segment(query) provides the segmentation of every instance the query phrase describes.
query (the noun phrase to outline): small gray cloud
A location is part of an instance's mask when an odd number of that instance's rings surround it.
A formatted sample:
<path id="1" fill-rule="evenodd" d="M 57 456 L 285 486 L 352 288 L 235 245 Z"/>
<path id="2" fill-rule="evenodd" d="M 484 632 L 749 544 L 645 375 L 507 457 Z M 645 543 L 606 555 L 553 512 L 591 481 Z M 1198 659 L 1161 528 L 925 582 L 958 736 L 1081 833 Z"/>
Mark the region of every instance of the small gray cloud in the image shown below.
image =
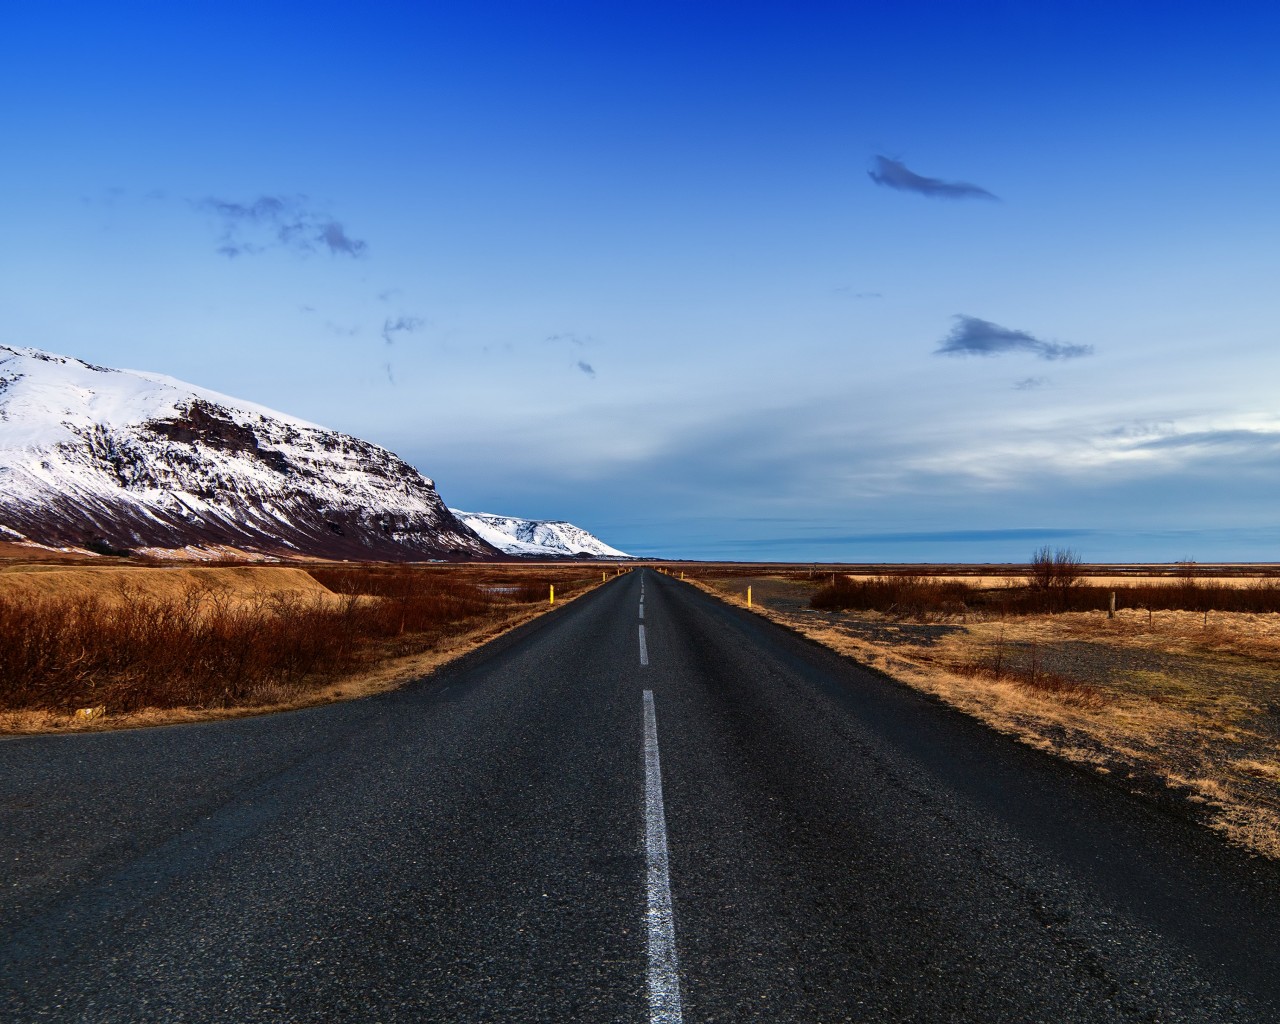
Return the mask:
<path id="1" fill-rule="evenodd" d="M 1143 440 L 1168 436 L 1176 432 L 1176 423 L 1172 420 L 1155 420 L 1153 421 L 1137 421 L 1121 425 L 1101 431 L 1101 436 L 1126 440 Z"/>
<path id="2" fill-rule="evenodd" d="M 854 291 L 850 286 L 842 286 L 834 289 L 834 293 L 850 298 L 863 300 L 870 299 L 878 299 L 883 297 L 883 293 L 876 291 Z"/>
<path id="3" fill-rule="evenodd" d="M 249 202 L 240 202 L 208 197 L 193 204 L 196 208 L 212 214 L 220 223 L 220 235 L 216 252 L 229 258 L 260 253 L 273 246 L 304 253 L 327 250 L 330 254 L 358 257 L 368 248 L 366 243 L 347 234 L 342 224 L 323 212 L 314 209 L 305 195 L 291 196 L 263 195 Z"/>
<path id="4" fill-rule="evenodd" d="M 569 344 L 576 347 L 586 347 L 594 343 L 595 339 L 590 335 L 582 335 L 571 332 L 566 332 L 549 335 L 544 338 L 544 342 L 549 343 L 562 343 Z"/>
<path id="5" fill-rule="evenodd" d="M 358 257 L 367 248 L 367 244 L 361 240 L 354 239 L 347 235 L 342 225 L 334 220 L 323 225 L 319 238 L 328 248 L 331 253 L 340 253 Z"/>
<path id="6" fill-rule="evenodd" d="M 226 242 L 214 250 L 220 255 L 233 259 L 246 254 L 257 254 L 264 251 L 264 247 L 245 242 L 237 243 Z"/>
<path id="7" fill-rule="evenodd" d="M 201 203 L 204 207 L 224 217 L 234 220 L 243 220 L 258 221 L 274 219 L 280 215 L 285 208 L 285 201 L 277 197 L 263 196 L 251 203 L 245 204 L 210 197 Z"/>
<path id="8" fill-rule="evenodd" d="M 1053 360 L 1075 358 L 1093 354 L 1093 346 L 1083 344 L 1067 344 L 1039 339 L 1027 332 L 1008 328 L 972 316 L 956 315 L 957 324 L 934 353 L 938 355 L 970 355 L 993 356 L 1011 352 L 1029 352 L 1044 360 Z"/>
<path id="9" fill-rule="evenodd" d="M 1048 382 L 1048 378 L 1042 377 L 1027 377 L 1016 381 L 1013 385 L 1013 389 L 1021 391 L 1026 391 L 1038 389 L 1045 386 Z"/>
<path id="10" fill-rule="evenodd" d="M 581 372 L 591 378 L 595 378 L 596 372 L 590 363 L 580 360 L 579 360 L 576 365 Z"/>
<path id="11" fill-rule="evenodd" d="M 401 333 L 414 333 L 426 324 L 423 318 L 415 316 L 401 316 L 396 318 L 386 318 L 381 335 L 387 345 L 392 345 L 394 341 L 394 335 Z"/>
<path id="12" fill-rule="evenodd" d="M 951 198 L 955 199 L 974 198 L 998 200 L 997 196 L 980 186 L 963 182 L 953 182 L 922 176 L 912 171 L 902 162 L 878 155 L 875 159 L 877 169 L 867 172 L 875 184 L 886 187 L 913 192 L 932 198 Z"/>

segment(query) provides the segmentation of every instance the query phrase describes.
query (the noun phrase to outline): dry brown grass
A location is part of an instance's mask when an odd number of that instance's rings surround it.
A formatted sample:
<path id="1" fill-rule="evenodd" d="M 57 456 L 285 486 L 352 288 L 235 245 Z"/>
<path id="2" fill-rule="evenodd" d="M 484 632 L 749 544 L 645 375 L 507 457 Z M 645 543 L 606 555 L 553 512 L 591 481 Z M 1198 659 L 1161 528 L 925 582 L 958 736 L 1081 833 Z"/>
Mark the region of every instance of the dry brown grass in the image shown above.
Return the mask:
<path id="1" fill-rule="evenodd" d="M 240 706 L 205 707 L 195 706 L 149 707 L 130 712 L 116 710 L 91 720 L 52 710 L 0 710 L 0 734 L 26 734 L 56 732 L 90 732 L 231 719 L 290 710 L 370 696 L 393 689 L 427 675 L 521 625 L 548 612 L 549 606 L 540 605 L 493 614 L 484 623 L 437 640 L 430 648 L 413 654 L 388 654 L 371 658 L 365 667 L 333 681 L 285 695 L 276 700 Z M 569 602 L 587 590 L 565 598 Z"/>
<path id="2" fill-rule="evenodd" d="M 558 604 L 599 583 L 598 569 L 581 566 L 315 566 L 309 570 L 272 567 L 82 570 L 24 573 L 37 584 L 0 589 L 0 732 L 111 728 L 264 712 L 375 692 L 415 677 L 547 610 L 548 585 L 555 583 Z M 101 707 L 106 715 L 76 717 L 77 710 Z"/>
<path id="3" fill-rule="evenodd" d="M 933 695 L 1025 743 L 1096 771 L 1138 793 L 1180 805 L 1234 842 L 1273 858 L 1280 854 L 1280 614 L 1119 611 L 1113 620 L 1101 611 L 974 620 L 973 616 L 930 617 L 927 623 L 870 611 L 826 613 L 808 609 L 808 596 L 819 584 L 790 573 L 760 573 L 747 577 L 719 575 L 690 581 L 729 602 L 745 607 L 746 585 L 752 585 L 755 611 L 899 681 Z"/>
<path id="4" fill-rule="evenodd" d="M 264 595 L 279 599 L 331 602 L 335 595 L 304 569 L 272 566 L 260 567 L 237 566 L 227 567 L 96 567 L 24 566 L 0 571 L 0 600 L 75 600 L 89 598 L 112 604 L 126 604 L 140 599 L 164 601 L 185 600 L 191 593 L 203 593 L 227 603 L 246 605 L 258 604 Z"/>

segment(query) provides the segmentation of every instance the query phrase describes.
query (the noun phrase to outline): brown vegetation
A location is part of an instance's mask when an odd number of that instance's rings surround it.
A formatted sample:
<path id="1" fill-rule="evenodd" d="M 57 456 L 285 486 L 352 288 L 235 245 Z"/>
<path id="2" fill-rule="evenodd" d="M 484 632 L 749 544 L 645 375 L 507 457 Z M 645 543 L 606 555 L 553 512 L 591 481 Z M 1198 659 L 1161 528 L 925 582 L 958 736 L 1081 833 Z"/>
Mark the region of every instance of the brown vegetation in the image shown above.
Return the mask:
<path id="1" fill-rule="evenodd" d="M 106 707 L 106 715 L 81 714 L 79 722 L 97 724 L 148 709 L 219 709 L 276 706 L 304 701 L 332 683 L 366 672 L 378 663 L 438 648 L 471 631 L 491 636 L 496 629 L 527 618 L 529 609 L 547 601 L 549 585 L 555 583 L 558 601 L 586 588 L 596 577 L 584 567 L 427 566 L 377 565 L 360 567 L 172 569 L 60 570 L 0 575 L 0 711 L 9 712 L 7 725 L 20 728 L 24 721 L 66 722 L 80 709 Z"/>
<path id="2" fill-rule="evenodd" d="M 1116 610 L 1280 613 L 1280 579 L 1267 577 L 1250 580 L 1203 580 L 1191 577 L 1153 580 L 1132 579 L 1107 585 L 1091 584 L 1082 577 L 1006 578 L 994 587 L 962 578 L 912 573 L 905 574 L 866 576 L 835 574 L 831 582 L 813 591 L 809 606 L 822 610 L 872 610 L 905 617 L 943 617 L 963 615 L 1002 617 L 1072 611 L 1107 611 L 1114 596 Z"/>
<path id="3" fill-rule="evenodd" d="M 165 602 L 186 601 L 193 595 L 216 595 L 220 602 L 232 604 L 254 604 L 266 594 L 322 601 L 334 598 L 333 594 L 309 572 L 302 568 L 278 566 L 184 566 L 162 567 L 105 565 L 99 566 L 26 565 L 0 572 L 0 599 L 55 599 L 61 601 L 85 598 L 95 598 L 112 605 L 133 603 L 141 598 Z"/>

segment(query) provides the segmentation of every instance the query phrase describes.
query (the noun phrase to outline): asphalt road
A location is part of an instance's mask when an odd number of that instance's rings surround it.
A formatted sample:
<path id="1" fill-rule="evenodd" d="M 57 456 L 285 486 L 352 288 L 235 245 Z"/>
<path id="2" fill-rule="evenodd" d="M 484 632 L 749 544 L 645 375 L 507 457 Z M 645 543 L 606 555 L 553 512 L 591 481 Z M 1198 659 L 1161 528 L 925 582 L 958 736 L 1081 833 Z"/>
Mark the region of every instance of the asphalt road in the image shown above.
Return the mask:
<path id="1" fill-rule="evenodd" d="M 426 680 L 377 698 L 269 717 L 209 725 L 0 741 L 0 1019 L 87 1021 L 1277 1021 L 1280 1011 L 1280 867 L 1233 851 L 1211 835 L 669 577 L 638 570 L 552 612 Z"/>

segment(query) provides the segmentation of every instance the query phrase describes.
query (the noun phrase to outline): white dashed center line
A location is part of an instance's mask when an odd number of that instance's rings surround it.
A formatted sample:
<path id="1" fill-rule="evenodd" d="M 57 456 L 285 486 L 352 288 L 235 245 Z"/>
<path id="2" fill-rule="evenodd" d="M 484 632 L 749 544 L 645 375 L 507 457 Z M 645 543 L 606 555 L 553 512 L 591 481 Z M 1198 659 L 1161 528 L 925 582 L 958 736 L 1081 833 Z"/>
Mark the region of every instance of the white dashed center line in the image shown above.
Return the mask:
<path id="1" fill-rule="evenodd" d="M 639 624 L 639 646 L 640 662 L 641 666 L 648 666 L 648 655 L 645 631 L 645 625 Z"/>
<path id="2" fill-rule="evenodd" d="M 682 1024 L 682 1014 L 678 963 L 669 875 L 669 862 L 655 711 L 652 691 L 644 690 L 643 695 L 645 781 L 645 800 L 647 924 L 648 964 L 647 982 L 650 1023 L 655 1024 Z"/>

